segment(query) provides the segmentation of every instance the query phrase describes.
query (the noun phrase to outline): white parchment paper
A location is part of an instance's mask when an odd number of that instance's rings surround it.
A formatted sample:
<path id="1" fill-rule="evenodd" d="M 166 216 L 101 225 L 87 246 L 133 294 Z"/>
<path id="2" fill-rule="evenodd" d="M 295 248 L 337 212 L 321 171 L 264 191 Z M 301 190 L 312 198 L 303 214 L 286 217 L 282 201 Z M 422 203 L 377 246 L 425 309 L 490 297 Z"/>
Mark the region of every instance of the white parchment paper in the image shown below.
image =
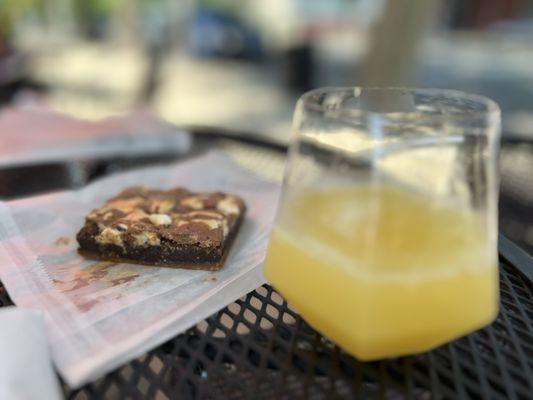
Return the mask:
<path id="1" fill-rule="evenodd" d="M 60 373 L 69 385 L 75 388 L 104 374 L 181 332 L 262 284 L 264 280 L 261 269 L 278 198 L 279 186 L 262 180 L 240 167 L 221 153 L 211 152 L 196 158 L 168 166 L 146 168 L 108 177 L 77 191 L 68 191 L 14 201 L 0 204 L 0 278 L 18 307 L 44 310 L 53 359 Z M 158 188 L 185 186 L 191 190 L 204 191 L 221 190 L 241 195 L 248 207 L 247 215 L 223 269 L 217 272 L 212 272 L 122 264 L 103 263 L 85 259 L 77 253 L 74 237 L 82 225 L 86 214 L 122 189 L 134 185 L 145 185 Z"/>
<path id="2" fill-rule="evenodd" d="M 42 313 L 36 311 L 19 309 L 15 307 L 7 307 L 0 310 L 0 399 L 19 400 L 59 400 L 63 398 L 59 383 L 51 362 L 47 340 L 44 319 Z"/>

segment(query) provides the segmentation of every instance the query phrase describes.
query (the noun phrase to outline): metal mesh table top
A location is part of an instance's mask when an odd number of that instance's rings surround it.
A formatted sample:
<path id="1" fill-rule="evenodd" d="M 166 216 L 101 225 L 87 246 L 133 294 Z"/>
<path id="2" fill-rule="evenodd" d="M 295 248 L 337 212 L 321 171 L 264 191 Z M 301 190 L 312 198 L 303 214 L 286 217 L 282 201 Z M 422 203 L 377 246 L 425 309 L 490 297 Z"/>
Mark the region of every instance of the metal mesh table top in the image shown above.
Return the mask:
<path id="1" fill-rule="evenodd" d="M 439 399 L 474 398 L 485 399 L 532 399 L 533 392 L 533 286 L 504 255 L 500 261 L 500 286 L 501 292 L 500 313 L 497 320 L 486 328 L 424 354 L 376 362 L 359 362 L 310 327 L 283 299 L 272 287 L 265 285 L 230 305 L 184 333 L 102 378 L 76 391 L 65 388 L 66 397 L 70 399 L 171 399 L 175 398 L 196 399 L 244 399 L 299 398 L 322 399 L 336 398 Z M 0 287 L 0 306 L 10 305 L 10 301 L 4 289 Z"/>
<path id="2" fill-rule="evenodd" d="M 246 399 L 299 398 L 322 399 L 336 398 L 439 399 L 474 398 L 533 399 L 533 264 L 530 258 L 505 240 L 500 249 L 500 315 L 491 326 L 424 354 L 370 363 L 359 362 L 307 325 L 271 286 L 265 285 L 230 305 L 184 333 L 100 379 L 76 391 L 64 386 L 66 398 L 73 399 L 216 399 Z M 244 165 L 261 173 L 268 179 L 278 179 L 281 172 L 280 161 L 271 162 L 276 152 L 255 154 L 239 146 L 221 142 L 221 148 Z M 12 304 L 0 283 L 0 307 Z"/>

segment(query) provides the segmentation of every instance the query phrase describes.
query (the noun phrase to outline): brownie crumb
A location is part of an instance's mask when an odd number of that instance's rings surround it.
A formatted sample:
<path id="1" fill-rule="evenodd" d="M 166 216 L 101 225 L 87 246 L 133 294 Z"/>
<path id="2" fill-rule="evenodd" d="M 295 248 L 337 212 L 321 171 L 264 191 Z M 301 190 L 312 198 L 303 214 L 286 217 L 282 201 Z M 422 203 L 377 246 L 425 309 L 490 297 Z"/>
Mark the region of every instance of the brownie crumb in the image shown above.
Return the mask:
<path id="1" fill-rule="evenodd" d="M 67 237 L 59 237 L 54 243 L 54 245 L 58 246 L 67 245 L 71 243 L 72 241 L 73 240 Z"/>

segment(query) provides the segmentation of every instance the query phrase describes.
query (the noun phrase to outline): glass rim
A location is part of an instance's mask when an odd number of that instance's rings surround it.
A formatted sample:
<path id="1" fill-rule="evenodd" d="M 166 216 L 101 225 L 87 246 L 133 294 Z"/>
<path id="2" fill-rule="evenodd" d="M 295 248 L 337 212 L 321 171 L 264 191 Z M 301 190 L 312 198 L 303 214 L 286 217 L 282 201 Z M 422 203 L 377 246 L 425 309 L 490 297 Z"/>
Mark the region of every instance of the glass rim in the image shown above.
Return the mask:
<path id="1" fill-rule="evenodd" d="M 350 86 L 338 87 L 333 86 L 313 89 L 301 95 L 299 101 L 305 109 L 327 115 L 332 109 L 323 104 L 319 104 L 316 98 L 317 95 L 323 95 L 327 94 L 353 92 L 356 98 L 356 91 L 371 91 L 378 92 L 393 91 L 427 95 L 429 97 L 454 99 L 471 101 L 484 106 L 484 110 L 468 110 L 447 115 L 452 119 L 465 119 L 485 117 L 490 119 L 499 117 L 501 112 L 497 103 L 493 100 L 484 96 L 453 89 L 431 88 L 402 87 L 388 86 Z M 384 112 L 367 110 L 358 108 L 349 110 L 354 116 L 377 115 L 402 115 L 406 116 L 415 115 L 421 116 L 419 111 L 402 111 Z M 443 114 L 435 115 L 423 113 L 424 118 L 434 119 L 442 118 Z M 341 107 L 335 111 L 342 111 Z"/>

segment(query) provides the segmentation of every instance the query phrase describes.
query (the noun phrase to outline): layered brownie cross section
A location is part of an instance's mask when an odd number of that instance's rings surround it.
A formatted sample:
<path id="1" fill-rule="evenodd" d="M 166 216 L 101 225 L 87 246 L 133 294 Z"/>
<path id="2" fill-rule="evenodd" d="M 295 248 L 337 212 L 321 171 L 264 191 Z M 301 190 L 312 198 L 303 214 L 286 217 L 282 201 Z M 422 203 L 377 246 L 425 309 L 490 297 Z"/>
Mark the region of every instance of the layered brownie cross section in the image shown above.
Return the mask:
<path id="1" fill-rule="evenodd" d="M 109 200 L 101 207 L 92 211 L 87 215 L 85 224 L 77 236 L 81 253 L 103 260 L 114 261 L 124 261 L 145 264 L 196 269 L 217 270 L 222 268 L 225 257 L 242 221 L 246 208 L 244 201 L 238 196 L 221 192 L 195 193 L 180 187 L 168 190 L 159 190 L 142 187 L 133 187 L 125 190 L 115 197 Z"/>

